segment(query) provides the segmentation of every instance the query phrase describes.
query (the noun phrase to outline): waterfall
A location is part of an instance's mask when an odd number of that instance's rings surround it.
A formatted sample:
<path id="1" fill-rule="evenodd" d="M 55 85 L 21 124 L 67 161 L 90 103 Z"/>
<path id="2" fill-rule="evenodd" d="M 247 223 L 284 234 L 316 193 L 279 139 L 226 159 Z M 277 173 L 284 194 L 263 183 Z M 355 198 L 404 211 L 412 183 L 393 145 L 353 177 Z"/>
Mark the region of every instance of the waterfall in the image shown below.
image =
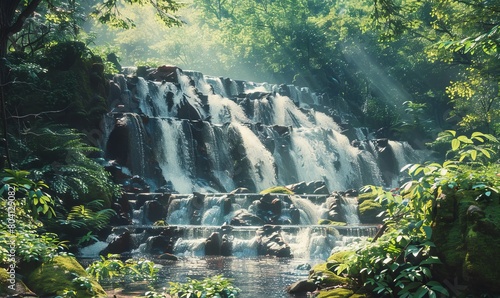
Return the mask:
<path id="1" fill-rule="evenodd" d="M 122 90 L 121 98 L 128 103 L 125 108 L 130 126 L 128 142 L 136 148 L 128 156 L 132 175 L 139 175 L 158 186 L 171 185 L 172 190 L 182 193 L 197 191 L 221 192 L 230 191 L 237 187 L 245 187 L 256 192 L 279 184 L 286 185 L 304 181 L 324 181 L 330 191 L 357 188 L 366 184 L 392 185 L 394 177 L 398 175 L 397 171 L 387 167 L 381 170 L 384 164 L 402 164 L 409 159 L 410 146 L 404 143 L 388 142 L 395 155 L 382 158 L 372 140 L 367 140 L 368 132 L 353 128 L 350 138 L 358 138 L 361 145 L 353 146 L 342 125 L 334 121 L 334 112 L 317 106 L 322 100 L 308 89 L 295 86 L 236 81 L 226 78 L 206 76 L 198 72 L 181 70 L 175 67 L 167 67 L 168 73 L 167 79 L 151 81 L 138 76 L 128 87 L 125 76 L 116 76 L 115 81 Z M 386 162 L 383 158 L 391 158 L 398 161 Z M 348 119 L 340 115 L 337 119 Z"/>
<path id="2" fill-rule="evenodd" d="M 193 165 L 192 146 L 189 142 L 190 138 L 185 135 L 181 121 L 165 120 L 160 120 L 160 129 L 162 133 L 161 137 L 162 139 L 158 149 L 160 153 L 160 167 L 164 177 L 174 185 L 176 190 L 182 193 L 191 193 L 194 189 L 193 181 L 191 178 Z"/>
<path id="3" fill-rule="evenodd" d="M 240 136 L 242 141 L 242 145 L 245 150 L 245 157 L 249 163 L 249 174 L 257 189 L 261 190 L 277 185 L 276 175 L 274 167 L 274 159 L 272 155 L 262 144 L 256 135 L 247 127 L 238 123 L 234 123 L 233 126 Z"/>
<path id="4" fill-rule="evenodd" d="M 358 215 L 358 202 L 356 197 L 354 197 L 342 196 L 342 201 L 341 205 L 345 215 L 347 224 L 354 225 L 358 224 L 360 223 Z"/>
<path id="5" fill-rule="evenodd" d="M 300 218 L 300 224 L 305 225 L 314 225 L 318 224 L 318 222 L 322 213 L 322 208 L 316 205 L 309 200 L 302 198 L 299 196 L 293 195 L 295 196 L 290 196 L 292 203 L 299 209 L 301 217 Z"/>

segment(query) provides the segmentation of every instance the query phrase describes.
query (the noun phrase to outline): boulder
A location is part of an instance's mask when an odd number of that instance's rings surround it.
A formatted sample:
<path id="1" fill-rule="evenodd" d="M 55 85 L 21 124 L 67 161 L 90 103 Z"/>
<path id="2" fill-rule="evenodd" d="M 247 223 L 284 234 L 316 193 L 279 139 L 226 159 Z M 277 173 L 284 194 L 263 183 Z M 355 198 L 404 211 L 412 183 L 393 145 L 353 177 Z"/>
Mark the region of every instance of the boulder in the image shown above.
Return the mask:
<path id="1" fill-rule="evenodd" d="M 153 80 L 160 81 L 164 81 L 174 83 L 178 83 L 178 77 L 177 73 L 178 71 L 182 71 L 177 66 L 165 65 L 161 65 L 163 66 L 159 66 L 156 70 L 151 71 L 148 76 L 148 79 Z"/>
<path id="2" fill-rule="evenodd" d="M 306 279 L 304 280 L 300 280 L 288 286 L 286 290 L 290 294 L 301 294 L 314 291 L 317 289 L 317 285 L 315 284 L 313 280 Z"/>
<path id="3" fill-rule="evenodd" d="M 264 221 L 259 217 L 255 215 L 248 212 L 248 211 L 241 209 L 236 212 L 230 222 L 231 225 L 236 226 L 260 226 L 264 224 Z"/>
<path id="4" fill-rule="evenodd" d="M 324 181 L 313 181 L 307 182 L 303 181 L 298 183 L 290 185 L 287 185 L 286 188 L 290 189 L 293 193 L 300 194 L 329 194 L 329 191 Z"/>
<path id="5" fill-rule="evenodd" d="M 166 260 L 177 261 L 180 259 L 176 256 L 172 254 L 169 253 L 165 253 L 163 254 L 159 256 L 158 255 L 158 259 Z"/>
<path id="6" fill-rule="evenodd" d="M 476 198 L 484 192 L 478 190 L 449 190 L 436 199 L 432 239 L 435 244 L 438 255 L 443 264 L 436 266 L 434 275 L 442 280 L 462 285 L 467 285 L 468 291 L 474 294 L 482 294 L 487 293 L 494 295 L 500 295 L 500 270 L 500 258 L 495 257 L 500 249 L 500 204 L 493 202 L 477 202 Z"/>
<path id="7" fill-rule="evenodd" d="M 168 248 L 173 247 L 171 239 L 163 234 L 161 234 L 156 236 L 151 236 L 147 238 L 146 243 L 145 253 L 157 255 L 163 254 L 172 250 Z"/>
<path id="8" fill-rule="evenodd" d="M 38 295 L 42 297 L 48 296 L 63 295 L 64 290 L 72 290 L 77 293 L 76 297 L 82 298 L 101 297 L 107 297 L 106 293 L 100 285 L 92 279 L 74 257 L 70 256 L 56 256 L 50 261 L 41 265 L 28 275 L 26 281 L 27 285 Z M 73 282 L 76 277 L 89 278 L 92 286 L 93 293 L 89 292 L 88 289 L 83 289 Z"/>
<path id="9" fill-rule="evenodd" d="M 109 254 L 121 254 L 126 252 L 130 252 L 132 250 L 136 248 L 131 234 L 130 231 L 125 231 L 114 239 L 112 242 L 110 242 L 106 248 L 100 252 L 100 256 L 101 255 L 107 256 Z"/>
<path id="10" fill-rule="evenodd" d="M 0 297 L 11 297 L 11 295 L 18 295 L 22 297 L 28 297 L 32 296 L 35 297 L 38 296 L 30 290 L 24 283 L 23 281 L 16 277 L 14 271 L 10 272 L 7 270 L 11 270 L 10 268 L 6 269 L 4 268 L 0 268 Z"/>
<path id="11" fill-rule="evenodd" d="M 285 242 L 283 237 L 281 234 L 281 227 L 272 225 L 264 225 L 257 230 L 257 251 L 259 255 L 273 256 L 280 257 L 292 257 L 290 246 Z"/>
<path id="12" fill-rule="evenodd" d="M 205 255 L 221 255 L 221 238 L 219 233 L 217 232 L 213 232 L 205 241 Z"/>
<path id="13" fill-rule="evenodd" d="M 146 220 L 153 223 L 160 220 L 164 220 L 167 216 L 167 212 L 168 210 L 165 205 L 156 200 L 151 200 L 153 201 L 146 201 L 146 202 L 143 207 L 144 215 Z"/>

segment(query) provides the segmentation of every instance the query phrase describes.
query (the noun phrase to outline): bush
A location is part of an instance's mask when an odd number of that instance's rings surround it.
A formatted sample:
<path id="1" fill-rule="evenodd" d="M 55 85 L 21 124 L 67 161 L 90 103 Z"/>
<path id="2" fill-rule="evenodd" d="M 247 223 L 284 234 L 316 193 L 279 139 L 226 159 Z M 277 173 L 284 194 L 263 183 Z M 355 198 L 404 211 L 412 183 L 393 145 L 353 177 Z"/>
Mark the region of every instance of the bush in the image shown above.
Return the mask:
<path id="1" fill-rule="evenodd" d="M 232 285 L 231 281 L 219 275 L 200 280 L 188 279 L 187 283 L 169 282 L 170 286 L 168 292 L 172 297 L 199 298 L 197 297 L 206 298 L 214 297 L 229 298 L 234 298 L 239 294 L 240 290 Z"/>

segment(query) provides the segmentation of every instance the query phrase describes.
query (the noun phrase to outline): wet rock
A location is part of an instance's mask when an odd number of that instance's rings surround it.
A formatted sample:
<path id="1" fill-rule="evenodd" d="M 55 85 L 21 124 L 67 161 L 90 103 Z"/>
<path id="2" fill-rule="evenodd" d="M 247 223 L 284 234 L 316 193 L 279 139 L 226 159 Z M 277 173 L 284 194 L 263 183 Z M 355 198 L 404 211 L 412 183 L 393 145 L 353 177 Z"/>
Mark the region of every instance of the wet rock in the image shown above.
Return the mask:
<path id="1" fill-rule="evenodd" d="M 222 235 L 222 241 L 221 245 L 220 254 L 223 256 L 231 256 L 232 254 L 232 246 L 233 248 L 232 242 L 229 236 L 230 235 L 224 234 L 226 235 Z"/>
<path id="2" fill-rule="evenodd" d="M 290 215 L 291 224 L 298 225 L 296 224 L 300 224 L 300 210 L 297 208 L 292 204 L 289 209 Z"/>
<path id="3" fill-rule="evenodd" d="M 166 236 L 166 235 L 162 233 L 162 234 L 155 236 L 151 236 L 147 238 L 145 252 L 149 254 L 160 255 L 164 254 L 170 251 L 172 251 L 173 244 L 170 238 Z"/>
<path id="4" fill-rule="evenodd" d="M 183 71 L 176 66 L 167 65 L 164 65 L 160 66 L 155 70 L 149 72 L 148 77 L 148 78 L 152 80 L 169 82 L 174 83 L 178 83 L 178 79 L 177 72 L 179 71 Z"/>
<path id="5" fill-rule="evenodd" d="M 324 219 L 335 222 L 346 222 L 346 217 L 342 208 L 341 203 L 342 197 L 340 193 L 334 192 L 327 198 L 325 202 L 328 209 L 328 211 Z"/>
<path id="6" fill-rule="evenodd" d="M 472 221 L 476 221 L 485 217 L 485 212 L 478 206 L 474 205 L 470 205 L 467 210 L 467 219 Z"/>
<path id="7" fill-rule="evenodd" d="M 111 207 L 116 213 L 110 220 L 110 225 L 117 226 L 124 225 L 128 225 L 132 224 L 132 220 L 130 219 L 129 215 L 122 210 L 122 206 L 118 203 L 113 203 Z"/>
<path id="8" fill-rule="evenodd" d="M 221 255 L 221 238 L 219 233 L 217 232 L 213 232 L 205 241 L 205 255 Z"/>
<path id="9" fill-rule="evenodd" d="M 256 207 L 257 211 L 257 216 L 267 223 L 273 224 L 277 224 L 281 215 L 282 211 L 282 202 L 277 196 L 270 194 L 266 194 L 259 199 L 259 200 L 254 202 L 254 206 Z"/>
<path id="10" fill-rule="evenodd" d="M 306 280 L 301 280 L 294 283 L 288 286 L 286 290 L 290 294 L 297 294 L 311 292 L 315 291 L 317 289 L 317 285 L 311 280 L 305 279 Z"/>
<path id="11" fill-rule="evenodd" d="M 150 187 L 146 181 L 145 180 L 145 179 L 137 175 L 136 175 L 131 178 L 125 181 L 123 185 L 123 187 L 124 191 L 134 193 L 149 193 L 150 189 Z"/>
<path id="12" fill-rule="evenodd" d="M 101 255 L 107 256 L 109 254 L 120 254 L 124 253 L 129 252 L 136 248 L 131 234 L 130 231 L 127 230 L 115 238 L 112 242 L 110 242 L 106 248 L 100 252 L 100 256 Z"/>
<path id="13" fill-rule="evenodd" d="M 153 201 L 146 201 L 143 208 L 144 210 L 145 217 L 149 222 L 153 223 L 160 220 L 164 220 L 167 216 L 167 212 L 168 210 L 165 205 L 156 200 L 151 200 Z"/>
<path id="14" fill-rule="evenodd" d="M 324 181 L 313 181 L 307 182 L 303 181 L 298 183 L 285 186 L 297 194 L 328 194 L 330 193 Z"/>
<path id="15" fill-rule="evenodd" d="M 318 188 L 313 191 L 313 194 L 329 194 L 329 191 L 326 185 L 324 185 Z"/>
<path id="16" fill-rule="evenodd" d="M 172 254 L 168 253 L 165 253 L 158 256 L 158 259 L 166 260 L 177 261 L 180 259 L 176 256 Z"/>
<path id="17" fill-rule="evenodd" d="M 257 251 L 259 255 L 263 255 L 281 257 L 291 257 L 291 251 L 290 247 L 284 240 L 281 234 L 281 227 L 272 225 L 265 225 L 260 228 L 256 231 L 257 237 Z"/>
<path id="18" fill-rule="evenodd" d="M 259 217 L 253 214 L 252 214 L 245 210 L 241 209 L 236 212 L 230 222 L 231 225 L 236 226 L 260 226 L 264 224 L 264 221 Z"/>

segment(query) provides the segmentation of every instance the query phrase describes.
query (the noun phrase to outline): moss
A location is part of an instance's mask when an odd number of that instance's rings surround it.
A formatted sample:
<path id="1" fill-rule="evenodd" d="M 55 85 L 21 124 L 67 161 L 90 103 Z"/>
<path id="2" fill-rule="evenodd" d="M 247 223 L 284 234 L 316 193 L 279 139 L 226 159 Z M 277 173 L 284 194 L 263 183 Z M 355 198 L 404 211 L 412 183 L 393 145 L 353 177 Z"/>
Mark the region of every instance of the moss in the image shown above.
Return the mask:
<path id="1" fill-rule="evenodd" d="M 500 277 L 500 259 L 495 257 L 500 249 L 500 205 L 492 202 L 478 202 L 474 200 L 482 193 L 478 191 L 463 190 L 456 192 L 451 192 L 439 198 L 436 203 L 435 220 L 433 227 L 433 240 L 436 245 L 436 250 L 444 265 L 436 266 L 434 271 L 436 278 L 452 280 L 458 275 L 459 282 L 468 284 L 470 290 L 480 293 L 490 292 L 495 293 L 500 293 L 500 285 L 498 281 Z M 484 213 L 484 217 L 471 217 L 466 214 L 470 206 L 478 206 Z"/>
<path id="2" fill-rule="evenodd" d="M 364 223 L 382 223 L 382 218 L 376 216 L 379 214 L 386 209 L 380 204 L 371 199 L 366 199 L 368 200 L 365 200 L 360 203 L 358 208 L 360 221 Z"/>
<path id="3" fill-rule="evenodd" d="M 345 298 L 352 297 L 353 293 L 354 294 L 352 290 L 347 289 L 343 288 L 342 288 L 331 289 L 333 290 L 320 291 L 320 292 L 318 296 L 315 297 L 320 298 L 324 298 L 328 297 L 333 298 Z"/>
<path id="4" fill-rule="evenodd" d="M 377 197 L 378 196 L 376 192 L 366 192 L 358 195 L 358 202 L 361 203 L 367 200 L 375 200 Z"/>
<path id="5" fill-rule="evenodd" d="M 327 263 L 321 263 L 314 266 L 311 271 L 312 272 L 309 277 L 310 279 L 314 279 L 315 280 L 320 279 L 322 280 L 320 284 L 323 288 L 335 286 L 348 284 L 350 280 L 347 278 L 341 277 L 328 270 L 327 265 Z"/>
<path id="6" fill-rule="evenodd" d="M 476 229 L 479 227 L 476 224 L 468 231 L 466 239 L 467 251 L 464 263 L 464 276 L 470 284 L 471 288 L 484 292 L 484 290 L 495 293 L 500 293 L 500 283 L 497 282 L 500 280 L 500 258 L 497 257 L 500 246 L 500 239 L 494 235 L 482 233 Z"/>
<path id="7" fill-rule="evenodd" d="M 106 294 L 102 287 L 96 282 L 92 280 L 92 288 L 96 294 L 94 295 L 81 288 L 72 281 L 76 277 L 89 277 L 84 269 L 74 257 L 66 256 L 56 256 L 52 261 L 43 264 L 37 268 L 28 276 L 27 281 L 28 286 L 39 296 L 62 295 L 65 290 L 73 290 L 77 292 L 77 297 L 106 297 Z"/>
<path id="8" fill-rule="evenodd" d="M 9 275 L 6 269 L 2 268 L 0 268 L 0 295 L 4 295 L 7 294 L 8 287 L 10 284 L 9 280 L 8 282 L 9 276 Z"/>
<path id="9" fill-rule="evenodd" d="M 292 194 L 294 194 L 295 193 L 288 188 L 283 186 L 275 186 L 261 191 L 260 193 L 261 195 L 271 193 Z"/>
<path id="10" fill-rule="evenodd" d="M 318 225 L 324 225 L 341 226 L 345 226 L 348 224 L 344 222 L 333 221 L 325 219 L 321 219 L 318 221 Z"/>
<path id="11" fill-rule="evenodd" d="M 9 281 L 10 275 L 6 268 L 0 268 L 0 297 L 12 297 L 8 294 L 15 294 L 21 297 L 30 296 L 36 296 L 23 282 L 23 281 L 16 277 L 14 284 L 10 279 Z"/>

